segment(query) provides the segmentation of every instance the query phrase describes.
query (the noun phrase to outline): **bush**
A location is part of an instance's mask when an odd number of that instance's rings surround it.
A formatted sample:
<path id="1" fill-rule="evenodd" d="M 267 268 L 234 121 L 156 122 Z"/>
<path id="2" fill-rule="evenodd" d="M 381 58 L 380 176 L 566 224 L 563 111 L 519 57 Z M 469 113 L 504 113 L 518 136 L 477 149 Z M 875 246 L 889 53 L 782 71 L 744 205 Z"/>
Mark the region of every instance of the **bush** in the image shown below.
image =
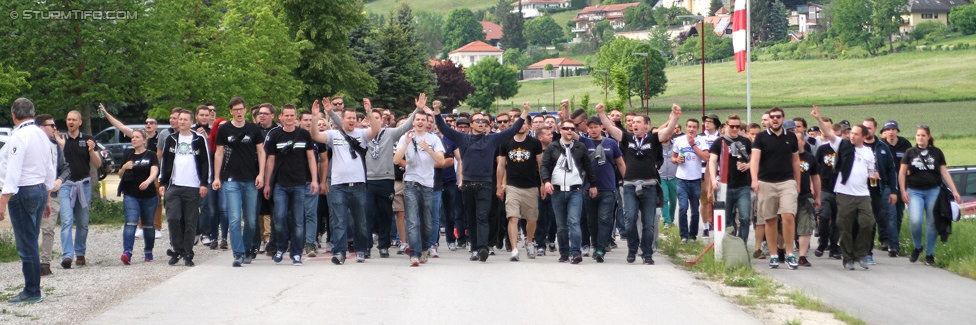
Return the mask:
<path id="1" fill-rule="evenodd" d="M 102 198 L 100 199 L 93 199 L 90 206 L 90 224 L 121 224 L 125 221 L 123 203 L 120 201 L 113 201 Z"/>
<path id="2" fill-rule="evenodd" d="M 949 17 L 950 22 L 954 27 L 956 29 L 960 31 L 965 35 L 976 34 L 976 5 L 970 5 L 953 7 Z"/>
<path id="3" fill-rule="evenodd" d="M 926 21 L 916 25 L 916 27 L 910 32 L 910 36 L 913 40 L 920 41 L 933 42 L 938 40 L 945 36 L 948 32 L 948 28 L 944 24 L 934 21 Z"/>
<path id="4" fill-rule="evenodd" d="M 15 246 L 14 235 L 12 231 L 6 231 L 4 232 L 0 232 L 0 263 L 5 262 L 19 261 L 20 258 Z"/>

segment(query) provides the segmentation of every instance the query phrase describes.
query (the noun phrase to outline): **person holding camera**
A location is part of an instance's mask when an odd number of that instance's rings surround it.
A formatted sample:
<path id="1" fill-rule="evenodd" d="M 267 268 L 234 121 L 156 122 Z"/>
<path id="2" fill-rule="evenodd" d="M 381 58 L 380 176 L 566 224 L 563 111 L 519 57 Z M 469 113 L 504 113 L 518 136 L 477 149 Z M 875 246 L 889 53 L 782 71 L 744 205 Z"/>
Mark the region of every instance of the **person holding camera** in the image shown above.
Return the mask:
<path id="1" fill-rule="evenodd" d="M 750 158 L 751 144 L 750 139 L 739 135 L 743 125 L 738 115 L 732 113 L 726 118 L 727 134 L 714 142 L 709 149 L 708 176 L 710 180 L 720 176 L 719 182 L 727 184 L 725 204 L 726 227 L 736 227 L 735 220 L 730 218 L 737 209 L 739 223 L 735 234 L 747 242 L 749 235 L 751 212 L 751 177 L 748 171 Z M 718 191 L 718 183 L 714 181 L 711 185 L 711 191 Z"/>

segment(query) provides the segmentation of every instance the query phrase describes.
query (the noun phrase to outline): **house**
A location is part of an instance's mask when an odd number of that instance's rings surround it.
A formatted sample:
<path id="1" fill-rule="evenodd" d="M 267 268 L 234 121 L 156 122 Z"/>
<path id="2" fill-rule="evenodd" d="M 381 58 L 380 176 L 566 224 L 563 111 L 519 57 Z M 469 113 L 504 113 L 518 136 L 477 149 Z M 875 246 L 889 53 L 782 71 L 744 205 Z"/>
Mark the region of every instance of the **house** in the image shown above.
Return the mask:
<path id="1" fill-rule="evenodd" d="M 949 26 L 948 17 L 951 9 L 957 6 L 966 5 L 970 4 L 965 0 L 909 0 L 908 7 L 905 11 L 907 13 L 902 15 L 903 25 L 899 27 L 901 32 L 905 33 L 913 30 L 916 25 L 925 21 L 936 21 Z"/>
<path id="2" fill-rule="evenodd" d="M 503 30 L 501 26 L 495 23 L 488 21 L 480 21 L 483 28 L 483 31 L 487 37 L 485 38 L 492 46 L 499 47 L 499 42 L 503 35 Z"/>
<path id="3" fill-rule="evenodd" d="M 707 16 L 711 7 L 711 0 L 661 0 L 656 3 L 654 7 L 681 7 L 686 9 L 694 15 Z M 731 6 L 731 1 L 723 0 L 723 5 L 727 6 Z"/>
<path id="4" fill-rule="evenodd" d="M 824 6 L 816 3 L 808 3 L 805 5 L 798 5 L 796 10 L 792 11 L 788 19 L 790 26 L 798 26 L 798 35 L 805 35 L 809 32 L 822 32 L 826 30 L 825 20 L 823 14 Z"/>
<path id="5" fill-rule="evenodd" d="M 626 8 L 638 6 L 640 2 L 608 5 L 599 5 L 586 7 L 578 13 L 576 17 L 571 20 L 577 25 L 570 31 L 576 34 L 573 42 L 581 41 L 585 35 L 590 34 L 592 28 L 601 21 L 608 20 L 613 29 L 620 29 L 626 27 L 623 18 L 623 13 Z"/>
<path id="6" fill-rule="evenodd" d="M 732 16 L 730 12 L 723 7 L 716 11 L 715 16 L 709 16 L 704 19 L 705 23 L 710 25 L 713 27 L 713 31 L 718 35 L 727 37 L 731 37 L 732 31 Z"/>
<path id="7" fill-rule="evenodd" d="M 504 51 L 482 41 L 474 41 L 463 46 L 453 51 L 448 54 L 450 60 L 463 67 L 467 68 L 487 58 L 495 58 L 498 62 L 502 63 L 502 56 Z"/>
<path id="8" fill-rule="evenodd" d="M 515 1 L 510 4 L 514 8 L 513 12 L 517 12 L 519 4 L 521 2 L 521 6 L 523 10 L 528 9 L 533 9 L 535 10 L 549 8 L 567 8 L 571 6 L 571 0 L 522 0 L 520 1 Z"/>
<path id="9" fill-rule="evenodd" d="M 553 58 L 551 59 L 546 59 L 535 63 L 522 70 L 523 74 L 523 80 L 528 79 L 534 79 L 557 78 L 567 74 L 573 76 L 577 75 L 577 70 L 581 70 L 585 68 L 584 64 L 567 58 Z M 546 71 L 545 68 L 548 64 L 552 66 L 552 70 Z"/>

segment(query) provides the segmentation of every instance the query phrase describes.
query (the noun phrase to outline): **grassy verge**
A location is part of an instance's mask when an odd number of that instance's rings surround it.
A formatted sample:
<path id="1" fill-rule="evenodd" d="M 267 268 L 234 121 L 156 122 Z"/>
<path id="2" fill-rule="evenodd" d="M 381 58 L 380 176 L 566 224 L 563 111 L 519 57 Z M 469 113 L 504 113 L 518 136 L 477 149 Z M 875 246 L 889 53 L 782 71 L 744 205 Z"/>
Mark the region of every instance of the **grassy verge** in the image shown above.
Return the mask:
<path id="1" fill-rule="evenodd" d="M 757 273 L 751 267 L 729 268 L 722 262 L 714 260 L 714 254 L 710 252 L 705 254 L 697 264 L 686 268 L 696 273 L 703 278 L 719 282 L 730 287 L 748 288 L 748 294 L 731 296 L 731 300 L 738 305 L 749 307 L 778 303 L 789 304 L 801 309 L 833 314 L 835 318 L 848 324 L 859 325 L 867 323 L 842 311 L 826 305 L 822 302 L 798 290 L 785 290 L 783 286 L 771 278 Z M 668 256 L 672 263 L 683 266 L 686 259 L 691 259 L 704 250 L 705 245 L 700 242 L 681 244 L 677 227 L 671 227 L 662 229 L 663 238 L 659 238 L 660 252 Z M 787 323 L 800 322 L 791 319 Z"/>
<path id="2" fill-rule="evenodd" d="M 13 232 L 9 231 L 10 232 L 0 232 L 0 263 L 6 262 L 17 261 L 20 259 L 16 249 Z"/>
<path id="3" fill-rule="evenodd" d="M 964 219 L 953 224 L 953 232 L 949 237 L 948 243 L 937 240 L 935 254 L 936 266 L 969 278 L 976 279 L 976 250 L 974 246 L 976 242 L 976 220 L 970 219 Z M 914 246 L 910 231 L 909 215 L 906 210 L 903 220 L 899 238 L 900 248 L 900 255 L 910 256 Z M 924 247 L 925 233 L 923 228 L 922 238 Z M 921 264 L 924 257 L 924 251 L 919 259 Z"/>
<path id="4" fill-rule="evenodd" d="M 100 224 L 121 225 L 125 222 L 123 203 L 119 201 L 113 201 L 105 199 L 93 199 L 90 206 L 90 224 Z"/>

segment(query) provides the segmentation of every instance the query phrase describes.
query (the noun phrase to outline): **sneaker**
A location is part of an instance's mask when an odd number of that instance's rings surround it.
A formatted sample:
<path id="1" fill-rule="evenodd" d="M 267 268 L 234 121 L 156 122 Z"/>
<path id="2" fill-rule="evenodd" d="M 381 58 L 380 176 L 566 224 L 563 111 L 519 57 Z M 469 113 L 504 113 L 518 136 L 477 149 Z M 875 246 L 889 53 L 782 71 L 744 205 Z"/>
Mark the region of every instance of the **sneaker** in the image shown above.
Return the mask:
<path id="1" fill-rule="evenodd" d="M 217 250 L 218 248 L 219 243 L 217 239 L 213 239 L 210 244 L 209 247 L 211 250 Z"/>
<path id="2" fill-rule="evenodd" d="M 331 260 L 333 264 L 337 265 L 341 265 L 344 264 L 345 259 L 345 255 L 343 254 L 334 254 Z"/>
<path id="3" fill-rule="evenodd" d="M 529 243 L 524 246 L 524 247 L 526 251 L 528 259 L 535 259 L 536 257 L 537 251 L 534 243 Z"/>
<path id="4" fill-rule="evenodd" d="M 910 262 L 913 263 L 917 262 L 918 259 L 922 251 L 921 247 L 916 249 L 913 249 L 913 250 L 910 256 Z"/>
<path id="5" fill-rule="evenodd" d="M 268 243 L 267 241 L 262 241 L 259 246 L 258 251 L 259 254 L 262 254 L 266 252 L 266 250 L 265 250 Z"/>
<path id="6" fill-rule="evenodd" d="M 137 228 L 135 232 L 135 238 L 142 238 L 143 234 L 144 234 L 144 230 L 141 228 Z"/>
<path id="7" fill-rule="evenodd" d="M 626 259 L 627 263 L 634 263 L 636 259 L 636 252 L 634 251 L 630 251 L 627 256 Z"/>
<path id="8" fill-rule="evenodd" d="M 546 254 L 546 249 L 543 247 L 538 247 L 536 250 L 536 255 L 541 256 L 545 256 Z"/>
<path id="9" fill-rule="evenodd" d="M 703 231 L 703 233 L 702 238 L 705 239 L 709 238 L 709 229 L 707 228 L 706 227 Z"/>
<path id="10" fill-rule="evenodd" d="M 488 249 L 484 248 L 481 248 L 478 252 L 478 257 L 481 262 L 486 262 L 486 259 L 487 261 L 489 255 L 493 255 L 494 254 L 490 254 Z"/>
<path id="11" fill-rule="evenodd" d="M 654 261 L 651 256 L 650 256 L 643 258 L 643 264 L 646 265 L 654 265 L 655 262 Z"/>
<path id="12" fill-rule="evenodd" d="M 210 236 L 202 235 L 200 241 L 204 246 L 208 246 L 210 245 L 212 241 L 209 237 Z"/>
<path id="13" fill-rule="evenodd" d="M 43 296 L 29 297 L 22 292 L 11 298 L 8 300 L 8 304 L 13 305 L 25 303 L 37 303 L 43 301 Z"/>
<path id="14" fill-rule="evenodd" d="M 480 259 L 479 255 L 478 257 L 478 252 L 471 252 L 472 254 L 470 258 L 468 259 L 471 261 L 479 261 Z"/>
<path id="15" fill-rule="evenodd" d="M 299 255 L 294 255 L 293 257 L 292 255 L 292 260 L 293 266 L 301 266 L 303 265 L 301 256 Z"/>
<path id="16" fill-rule="evenodd" d="M 426 264 L 429 260 L 429 253 L 430 252 L 426 251 L 421 254 L 420 261 L 422 264 Z"/>
<path id="17" fill-rule="evenodd" d="M 550 252 L 555 252 L 556 250 L 556 246 L 554 242 L 548 242 L 549 253 Z"/>
<path id="18" fill-rule="evenodd" d="M 356 262 L 359 263 L 364 263 L 365 261 L 365 254 L 361 252 L 357 252 L 356 257 L 357 255 Z"/>
<path id="19" fill-rule="evenodd" d="M 120 258 L 121 260 L 124 265 L 130 265 L 130 261 L 132 254 L 130 251 L 124 251 Z"/>
<path id="20" fill-rule="evenodd" d="M 925 265 L 931 266 L 935 266 L 935 264 L 934 255 L 926 255 L 925 258 Z"/>
<path id="21" fill-rule="evenodd" d="M 883 251 L 889 251 L 889 247 L 888 244 L 882 244 L 880 250 Z"/>
<path id="22" fill-rule="evenodd" d="M 767 243 L 764 241 L 763 240 L 759 249 L 765 254 L 763 255 L 770 256 L 769 251 Z"/>
<path id="23" fill-rule="evenodd" d="M 404 243 L 400 243 L 398 248 L 397 255 L 403 255 L 406 253 L 407 245 Z"/>
<path id="24" fill-rule="evenodd" d="M 436 245 L 429 247 L 428 253 L 431 258 L 439 258 L 439 256 Z"/>
<path id="25" fill-rule="evenodd" d="M 49 276 L 53 276 L 53 273 L 50 268 L 50 264 L 41 264 L 41 271 L 40 273 L 42 277 Z"/>
<path id="26" fill-rule="evenodd" d="M 510 242 L 506 240 L 504 244 L 504 246 L 507 252 L 511 252 L 513 249 Z"/>
<path id="27" fill-rule="evenodd" d="M 854 263 L 850 261 L 846 261 L 848 262 L 844 262 L 844 267 L 845 269 L 853 271 L 855 269 L 854 267 Z"/>
<path id="28" fill-rule="evenodd" d="M 468 247 L 467 242 L 459 242 L 457 245 L 458 248 L 461 249 L 466 249 Z"/>
<path id="29" fill-rule="evenodd" d="M 759 259 L 761 255 L 762 256 L 763 256 L 762 251 L 758 249 L 753 252 L 753 258 L 755 259 Z"/>
<path id="30" fill-rule="evenodd" d="M 824 253 L 824 249 L 820 248 L 818 248 L 814 251 L 814 255 L 817 257 L 822 257 Z"/>
<path id="31" fill-rule="evenodd" d="M 317 257 L 317 250 L 316 245 L 312 244 L 311 244 L 309 245 L 308 246 L 308 252 L 305 254 L 309 257 Z"/>
<path id="32" fill-rule="evenodd" d="M 383 248 L 379 249 L 380 258 L 387 258 L 390 256 L 388 248 Z"/>
<path id="33" fill-rule="evenodd" d="M 567 255 L 561 255 L 559 259 L 557 261 L 560 263 L 564 263 L 569 261 L 569 256 Z"/>
<path id="34" fill-rule="evenodd" d="M 455 243 L 448 243 L 448 247 L 449 251 L 456 251 L 458 248 L 457 244 Z"/>
<path id="35" fill-rule="evenodd" d="M 842 255 L 838 252 L 831 252 L 829 257 L 832 259 L 839 260 L 843 259 L 842 258 Z"/>
<path id="36" fill-rule="evenodd" d="M 184 257 L 184 262 L 185 266 L 190 267 L 196 266 L 194 265 L 196 264 L 192 261 L 192 257 Z"/>
<path id="37" fill-rule="evenodd" d="M 181 259 L 180 255 L 176 253 L 169 249 L 167 249 L 167 255 L 171 257 L 167 264 L 172 266 L 176 264 Z M 64 262 L 62 262 L 62 265 L 64 265 Z"/>
<path id="38" fill-rule="evenodd" d="M 614 240 L 611 240 L 609 246 L 607 246 L 611 249 L 617 249 L 618 247 L 618 246 Z"/>
<path id="39" fill-rule="evenodd" d="M 590 252 L 590 246 L 588 245 L 584 245 L 581 250 L 583 258 L 584 257 L 589 257 L 590 255 L 589 250 Z"/>
<path id="40" fill-rule="evenodd" d="M 410 266 L 413 267 L 418 267 L 420 263 L 418 258 L 416 257 L 411 257 L 410 260 Z"/>
<path id="41" fill-rule="evenodd" d="M 812 265 L 805 256 L 800 256 L 799 259 L 798 264 L 805 267 L 811 267 Z"/>
<path id="42" fill-rule="evenodd" d="M 519 261 L 519 253 L 518 249 L 513 249 L 511 253 L 510 261 L 516 262 Z"/>
<path id="43" fill-rule="evenodd" d="M 595 259 L 597 263 L 603 263 L 605 259 L 604 257 L 605 253 L 602 251 L 597 250 L 593 255 L 594 260 Z"/>
<path id="44" fill-rule="evenodd" d="M 877 264 L 874 260 L 872 255 L 867 255 L 864 260 L 869 264 L 872 265 L 877 265 Z"/>
<path id="45" fill-rule="evenodd" d="M 790 269 L 797 269 L 799 265 L 796 256 L 793 254 L 791 254 L 787 257 L 786 262 L 787 264 Z"/>
<path id="46" fill-rule="evenodd" d="M 688 239 L 686 238 L 682 238 L 680 241 L 681 244 L 686 244 L 688 241 Z"/>
<path id="47" fill-rule="evenodd" d="M 573 255 L 575 256 L 572 256 L 570 264 L 580 264 L 583 260 L 582 256 L 578 255 Z"/>
<path id="48" fill-rule="evenodd" d="M 159 230 L 155 230 L 155 238 L 157 239 L 161 239 L 163 236 L 161 231 Z"/>
<path id="49" fill-rule="evenodd" d="M 332 243 L 330 242 L 329 242 L 325 244 L 325 254 L 331 254 L 333 249 L 334 248 Z"/>
<path id="50" fill-rule="evenodd" d="M 222 239 L 219 247 L 220 249 L 225 251 L 228 250 L 228 243 L 227 239 Z"/>
<path id="51" fill-rule="evenodd" d="M 274 254 L 273 259 L 274 263 L 279 263 L 283 260 L 283 256 L 284 252 L 280 251 L 278 251 Z"/>
<path id="52" fill-rule="evenodd" d="M 232 263 L 232 267 L 241 267 L 243 263 L 243 257 L 244 256 L 240 255 L 236 257 Z"/>
<path id="53" fill-rule="evenodd" d="M 489 254 L 490 256 L 494 256 L 495 254 L 495 248 L 493 247 L 489 247 Z"/>
<path id="54" fill-rule="evenodd" d="M 253 258 L 251 254 L 245 253 L 242 258 L 242 263 L 245 264 L 251 264 L 253 260 Z"/>
<path id="55" fill-rule="evenodd" d="M 770 257 L 769 266 L 769 268 L 774 269 L 778 268 L 779 266 L 779 257 L 774 255 Z"/>
<path id="56" fill-rule="evenodd" d="M 364 253 L 364 257 L 367 259 L 371 258 L 371 249 L 367 249 Z"/>
<path id="57" fill-rule="evenodd" d="M 778 256 L 787 256 L 785 249 L 778 249 L 777 252 L 778 252 Z"/>
<path id="58" fill-rule="evenodd" d="M 860 266 L 862 268 L 866 270 L 869 269 L 869 263 L 867 259 L 871 256 L 869 256 L 867 257 L 862 259 L 858 261 L 858 263 Z"/>
<path id="59" fill-rule="evenodd" d="M 897 258 L 898 256 L 898 251 L 893 249 L 889 249 L 888 252 L 889 257 L 893 258 Z"/>

